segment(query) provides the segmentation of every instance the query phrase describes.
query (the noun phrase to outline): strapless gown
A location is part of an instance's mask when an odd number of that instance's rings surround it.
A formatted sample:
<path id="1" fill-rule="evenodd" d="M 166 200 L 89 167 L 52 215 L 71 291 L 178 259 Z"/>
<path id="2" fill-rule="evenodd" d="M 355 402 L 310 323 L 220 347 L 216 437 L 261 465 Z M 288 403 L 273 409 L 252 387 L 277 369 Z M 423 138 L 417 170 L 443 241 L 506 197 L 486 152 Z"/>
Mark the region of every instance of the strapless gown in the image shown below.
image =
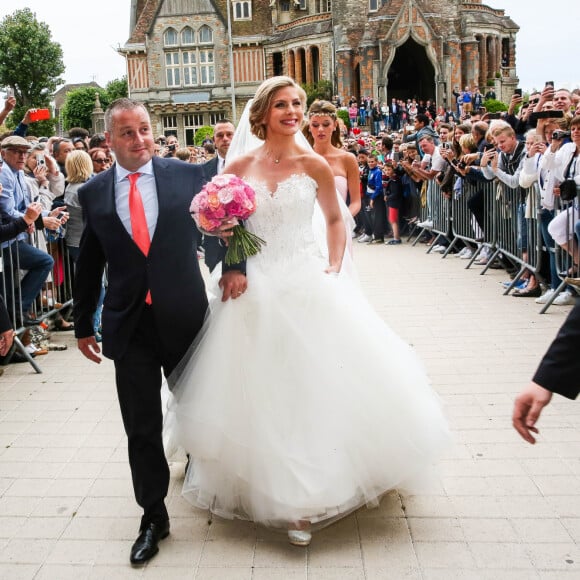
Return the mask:
<path id="1" fill-rule="evenodd" d="M 372 507 L 386 491 L 405 485 L 425 472 L 449 440 L 448 427 L 438 400 L 414 351 L 395 334 L 372 309 L 355 281 L 346 275 L 329 275 L 311 228 L 317 184 L 307 175 L 293 175 L 271 192 L 261 183 L 251 182 L 257 193 L 257 210 L 245 226 L 267 241 L 261 252 L 247 261 L 248 290 L 237 301 L 213 300 L 205 327 L 170 381 L 174 396 L 168 426 L 191 457 L 183 488 L 183 496 L 193 504 L 223 517 L 252 520 L 270 527 L 287 528 L 289 522 L 304 520 L 321 527 L 365 504 Z"/>
<path id="2" fill-rule="evenodd" d="M 346 176 L 334 176 L 335 186 L 337 191 L 340 195 L 344 202 L 346 203 L 348 194 L 348 184 Z"/>

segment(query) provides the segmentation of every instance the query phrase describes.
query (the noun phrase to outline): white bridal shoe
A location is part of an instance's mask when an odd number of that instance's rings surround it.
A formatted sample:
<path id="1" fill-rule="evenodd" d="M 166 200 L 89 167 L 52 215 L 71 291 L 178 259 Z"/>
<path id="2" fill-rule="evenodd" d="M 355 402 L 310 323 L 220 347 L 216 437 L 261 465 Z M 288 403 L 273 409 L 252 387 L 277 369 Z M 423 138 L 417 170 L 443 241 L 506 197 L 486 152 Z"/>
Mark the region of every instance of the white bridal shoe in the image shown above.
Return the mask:
<path id="1" fill-rule="evenodd" d="M 311 532 L 306 530 L 300 530 L 292 529 L 288 531 L 288 537 L 290 544 L 297 546 L 305 547 L 309 545 L 311 541 L 312 537 Z"/>

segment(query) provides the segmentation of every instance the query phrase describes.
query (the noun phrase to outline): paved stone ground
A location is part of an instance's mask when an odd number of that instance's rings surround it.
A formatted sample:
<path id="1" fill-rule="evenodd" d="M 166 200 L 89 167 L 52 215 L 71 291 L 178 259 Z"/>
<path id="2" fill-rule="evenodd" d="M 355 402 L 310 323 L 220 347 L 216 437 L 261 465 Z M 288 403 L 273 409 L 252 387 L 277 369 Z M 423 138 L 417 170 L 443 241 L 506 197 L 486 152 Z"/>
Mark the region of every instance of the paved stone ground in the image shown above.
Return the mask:
<path id="1" fill-rule="evenodd" d="M 128 564 L 129 549 L 137 531 L 139 513 L 133 499 L 126 454 L 126 444 L 118 410 L 110 361 L 97 366 L 83 359 L 74 347 L 72 333 L 58 333 L 54 339 L 70 344 L 67 352 L 52 352 L 39 359 L 44 373 L 36 376 L 28 365 L 10 365 L 0 380 L 0 578 L 43 580 L 141 578 L 215 580 L 377 580 L 381 579 L 444 580 L 556 580 L 580 578 L 580 405 L 557 398 L 544 414 L 540 444 L 532 447 L 519 440 L 509 423 L 513 396 L 527 381 L 570 307 L 553 307 L 542 317 L 532 300 L 502 296 L 503 272 L 492 271 L 481 277 L 477 267 L 465 271 L 465 261 L 424 254 L 424 247 L 355 246 L 362 286 L 381 315 L 418 350 L 445 404 L 456 442 L 440 464 L 440 479 L 427 495 L 408 496 L 391 491 L 376 510 L 362 510 L 316 535 L 309 549 L 290 547 L 284 538 L 248 524 L 214 521 L 210 527 L 205 513 L 194 510 L 179 497 L 184 463 L 173 462 L 169 504 L 173 534 L 162 543 L 160 554 L 144 569 L 132 570 Z"/>

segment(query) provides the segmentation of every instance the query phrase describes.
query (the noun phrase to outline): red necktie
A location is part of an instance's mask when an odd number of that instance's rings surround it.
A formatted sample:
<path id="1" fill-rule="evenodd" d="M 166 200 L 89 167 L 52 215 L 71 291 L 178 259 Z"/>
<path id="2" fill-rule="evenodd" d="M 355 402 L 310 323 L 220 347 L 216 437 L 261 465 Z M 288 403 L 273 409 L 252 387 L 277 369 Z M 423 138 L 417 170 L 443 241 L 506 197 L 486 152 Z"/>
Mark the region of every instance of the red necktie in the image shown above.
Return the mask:
<path id="1" fill-rule="evenodd" d="M 127 176 L 130 182 L 129 197 L 129 205 L 132 233 L 133 239 L 142 252 L 147 256 L 150 248 L 150 237 L 145 212 L 141 195 L 137 186 L 137 181 L 141 174 L 139 173 L 132 173 Z M 151 295 L 149 290 L 145 300 L 147 304 L 151 304 Z"/>

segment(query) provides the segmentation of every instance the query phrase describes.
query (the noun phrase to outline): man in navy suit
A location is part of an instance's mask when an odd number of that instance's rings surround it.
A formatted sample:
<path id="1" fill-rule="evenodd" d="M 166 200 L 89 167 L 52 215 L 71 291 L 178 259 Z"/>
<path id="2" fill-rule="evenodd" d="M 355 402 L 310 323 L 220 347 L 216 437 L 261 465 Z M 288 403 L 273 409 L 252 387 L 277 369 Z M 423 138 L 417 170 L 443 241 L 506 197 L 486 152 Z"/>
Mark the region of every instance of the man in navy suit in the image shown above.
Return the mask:
<path id="1" fill-rule="evenodd" d="M 130 561 L 134 565 L 142 565 L 158 552 L 158 542 L 169 534 L 169 520 L 164 500 L 168 491 L 169 471 L 162 443 L 162 413 L 160 391 L 163 373 L 168 376 L 186 352 L 202 325 L 206 313 L 207 299 L 194 245 L 196 228 L 189 212 L 191 200 L 203 185 L 202 168 L 193 164 L 179 163 L 154 156 L 154 142 L 149 115 L 143 104 L 129 99 L 119 99 L 111 104 L 105 115 L 106 138 L 117 159 L 113 167 L 91 179 L 79 191 L 85 226 L 80 245 L 74 296 L 75 332 L 82 355 L 97 363 L 101 362 L 100 349 L 94 337 L 92 317 L 97 305 L 103 272 L 106 265 L 108 285 L 102 316 L 102 336 L 103 354 L 114 361 L 118 396 L 128 443 L 129 458 L 136 501 L 144 509 L 139 535 L 132 548 Z M 224 271 L 221 286 L 224 300 L 238 297 L 246 288 L 245 276 L 239 267 Z M 148 243 L 144 247 L 141 237 L 148 234 Z"/>
<path id="2" fill-rule="evenodd" d="M 225 159 L 235 132 L 235 128 L 232 122 L 227 119 L 222 119 L 217 122 L 214 127 L 214 143 L 216 151 L 216 157 L 203 164 L 203 168 L 205 180 L 209 182 L 215 176 L 222 173 L 225 166 Z M 226 247 L 220 238 L 206 235 L 203 239 L 204 259 L 206 265 L 212 272 L 223 259 L 225 255 Z"/>

